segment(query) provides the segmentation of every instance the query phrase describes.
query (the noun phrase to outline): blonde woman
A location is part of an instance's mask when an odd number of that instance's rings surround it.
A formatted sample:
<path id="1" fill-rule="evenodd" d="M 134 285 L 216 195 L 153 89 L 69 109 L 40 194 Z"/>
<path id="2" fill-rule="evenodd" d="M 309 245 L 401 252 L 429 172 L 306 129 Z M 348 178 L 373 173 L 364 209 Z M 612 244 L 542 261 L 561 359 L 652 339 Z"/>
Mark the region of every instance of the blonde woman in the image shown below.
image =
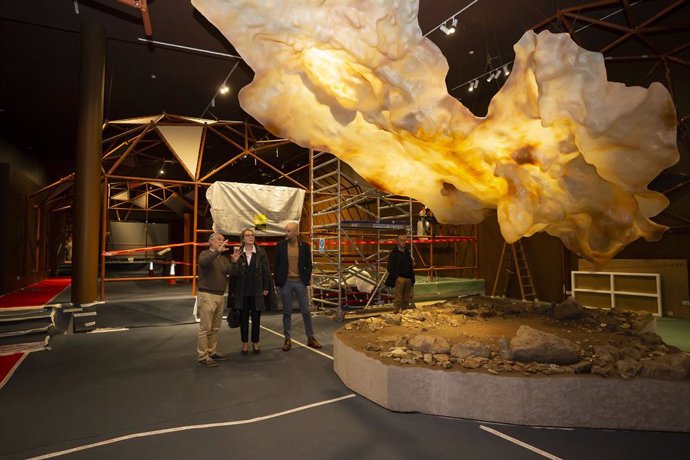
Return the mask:
<path id="1" fill-rule="evenodd" d="M 250 316 L 252 324 L 251 337 L 253 353 L 257 354 L 261 352 L 259 342 L 261 313 L 265 308 L 264 298 L 268 295 L 271 284 L 271 276 L 267 256 L 265 250 L 255 245 L 255 235 L 253 229 L 247 228 L 242 231 L 240 237 L 240 246 L 235 248 L 230 260 L 230 287 L 229 291 L 232 298 L 232 307 L 240 311 L 241 353 L 244 355 L 248 354 L 249 324 Z"/>

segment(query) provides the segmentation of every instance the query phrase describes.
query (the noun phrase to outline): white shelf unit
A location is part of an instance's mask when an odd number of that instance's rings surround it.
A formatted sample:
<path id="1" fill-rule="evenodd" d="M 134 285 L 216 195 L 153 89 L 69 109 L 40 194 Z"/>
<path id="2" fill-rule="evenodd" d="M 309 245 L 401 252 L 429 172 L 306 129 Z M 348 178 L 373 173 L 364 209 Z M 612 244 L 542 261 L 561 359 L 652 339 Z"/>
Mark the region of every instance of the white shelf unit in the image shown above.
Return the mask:
<path id="1" fill-rule="evenodd" d="M 616 300 L 617 296 L 625 296 L 644 297 L 656 299 L 657 312 L 652 314 L 662 316 L 661 282 L 661 275 L 657 273 L 638 273 L 616 272 L 580 271 L 571 271 L 571 284 L 573 297 L 577 300 L 577 292 L 585 293 L 606 294 L 610 295 L 610 308 L 615 309 L 617 305 Z M 622 290 L 616 290 L 616 278 L 624 278 L 637 277 L 653 279 L 655 283 L 656 288 L 655 292 L 649 292 Z M 609 277 L 609 289 L 600 289 L 582 288 L 578 287 L 577 280 L 578 275 Z"/>

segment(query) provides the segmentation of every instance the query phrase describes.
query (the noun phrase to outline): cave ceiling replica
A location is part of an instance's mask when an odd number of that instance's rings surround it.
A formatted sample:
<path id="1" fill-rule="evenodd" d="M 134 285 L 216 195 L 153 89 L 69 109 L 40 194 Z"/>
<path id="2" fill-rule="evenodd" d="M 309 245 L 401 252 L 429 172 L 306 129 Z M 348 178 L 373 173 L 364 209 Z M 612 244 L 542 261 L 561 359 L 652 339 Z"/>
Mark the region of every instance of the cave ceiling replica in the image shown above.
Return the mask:
<path id="1" fill-rule="evenodd" d="M 239 92 L 241 107 L 274 133 L 304 146 L 333 153 L 352 166 L 373 185 L 391 193 L 410 196 L 428 205 L 442 223 L 479 223 L 495 208 L 502 234 L 508 243 L 542 231 L 561 239 L 567 248 L 595 262 L 603 263 L 640 236 L 650 241 L 659 239 L 666 228 L 649 220 L 669 204 L 664 196 L 647 188 L 651 180 L 678 161 L 675 109 L 668 91 L 658 82 L 645 89 L 608 81 L 602 55 L 578 47 L 567 34 L 526 32 L 516 45 L 513 69 L 501 90 L 493 98 L 486 117 L 477 117 L 448 93 L 444 79 L 448 70 L 447 61 L 435 44 L 423 36 L 417 21 L 418 1 L 391 0 L 287 1 L 279 3 L 263 0 L 192 0 L 193 5 L 221 31 L 255 72 L 254 80 Z"/>

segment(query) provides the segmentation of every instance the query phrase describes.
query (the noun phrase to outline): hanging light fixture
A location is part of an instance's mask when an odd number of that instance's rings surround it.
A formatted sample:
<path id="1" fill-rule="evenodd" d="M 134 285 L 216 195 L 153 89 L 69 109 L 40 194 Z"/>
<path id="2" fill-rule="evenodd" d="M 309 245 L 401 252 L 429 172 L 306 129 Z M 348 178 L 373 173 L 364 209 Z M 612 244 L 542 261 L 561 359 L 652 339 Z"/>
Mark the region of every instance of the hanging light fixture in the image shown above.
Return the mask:
<path id="1" fill-rule="evenodd" d="M 439 27 L 440 30 L 447 35 L 449 35 L 453 34 L 456 30 L 458 23 L 458 22 L 457 18 L 453 17 L 451 20 L 450 26 L 447 26 L 445 22 Z"/>

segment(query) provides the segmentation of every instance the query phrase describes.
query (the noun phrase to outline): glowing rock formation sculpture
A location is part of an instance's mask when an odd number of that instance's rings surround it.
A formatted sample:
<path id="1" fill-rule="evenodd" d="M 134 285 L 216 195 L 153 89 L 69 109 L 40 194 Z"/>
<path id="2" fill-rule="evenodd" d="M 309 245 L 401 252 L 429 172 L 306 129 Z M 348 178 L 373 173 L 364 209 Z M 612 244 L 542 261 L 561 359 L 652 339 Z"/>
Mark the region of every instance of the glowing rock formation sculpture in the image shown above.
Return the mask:
<path id="1" fill-rule="evenodd" d="M 526 32 L 515 46 L 515 63 L 509 78 L 492 100 L 486 118 L 477 117 L 448 93 L 444 81 L 449 66 L 438 48 L 423 36 L 417 21 L 418 1 L 391 0 L 191 0 L 195 7 L 221 30 L 255 72 L 255 79 L 239 93 L 241 106 L 268 129 L 303 146 L 330 152 L 340 157 L 374 185 L 389 192 L 414 197 L 429 206 L 442 223 L 478 223 L 493 209 L 497 209 L 502 234 L 508 242 L 543 231 L 560 238 L 568 248 L 596 262 L 604 262 L 635 239 L 658 240 L 666 228 L 648 220 L 669 204 L 663 195 L 647 190 L 648 183 L 662 170 L 678 162 L 675 110 L 667 90 L 656 82 L 647 89 L 607 81 L 603 55 L 581 49 L 565 34 Z"/>

